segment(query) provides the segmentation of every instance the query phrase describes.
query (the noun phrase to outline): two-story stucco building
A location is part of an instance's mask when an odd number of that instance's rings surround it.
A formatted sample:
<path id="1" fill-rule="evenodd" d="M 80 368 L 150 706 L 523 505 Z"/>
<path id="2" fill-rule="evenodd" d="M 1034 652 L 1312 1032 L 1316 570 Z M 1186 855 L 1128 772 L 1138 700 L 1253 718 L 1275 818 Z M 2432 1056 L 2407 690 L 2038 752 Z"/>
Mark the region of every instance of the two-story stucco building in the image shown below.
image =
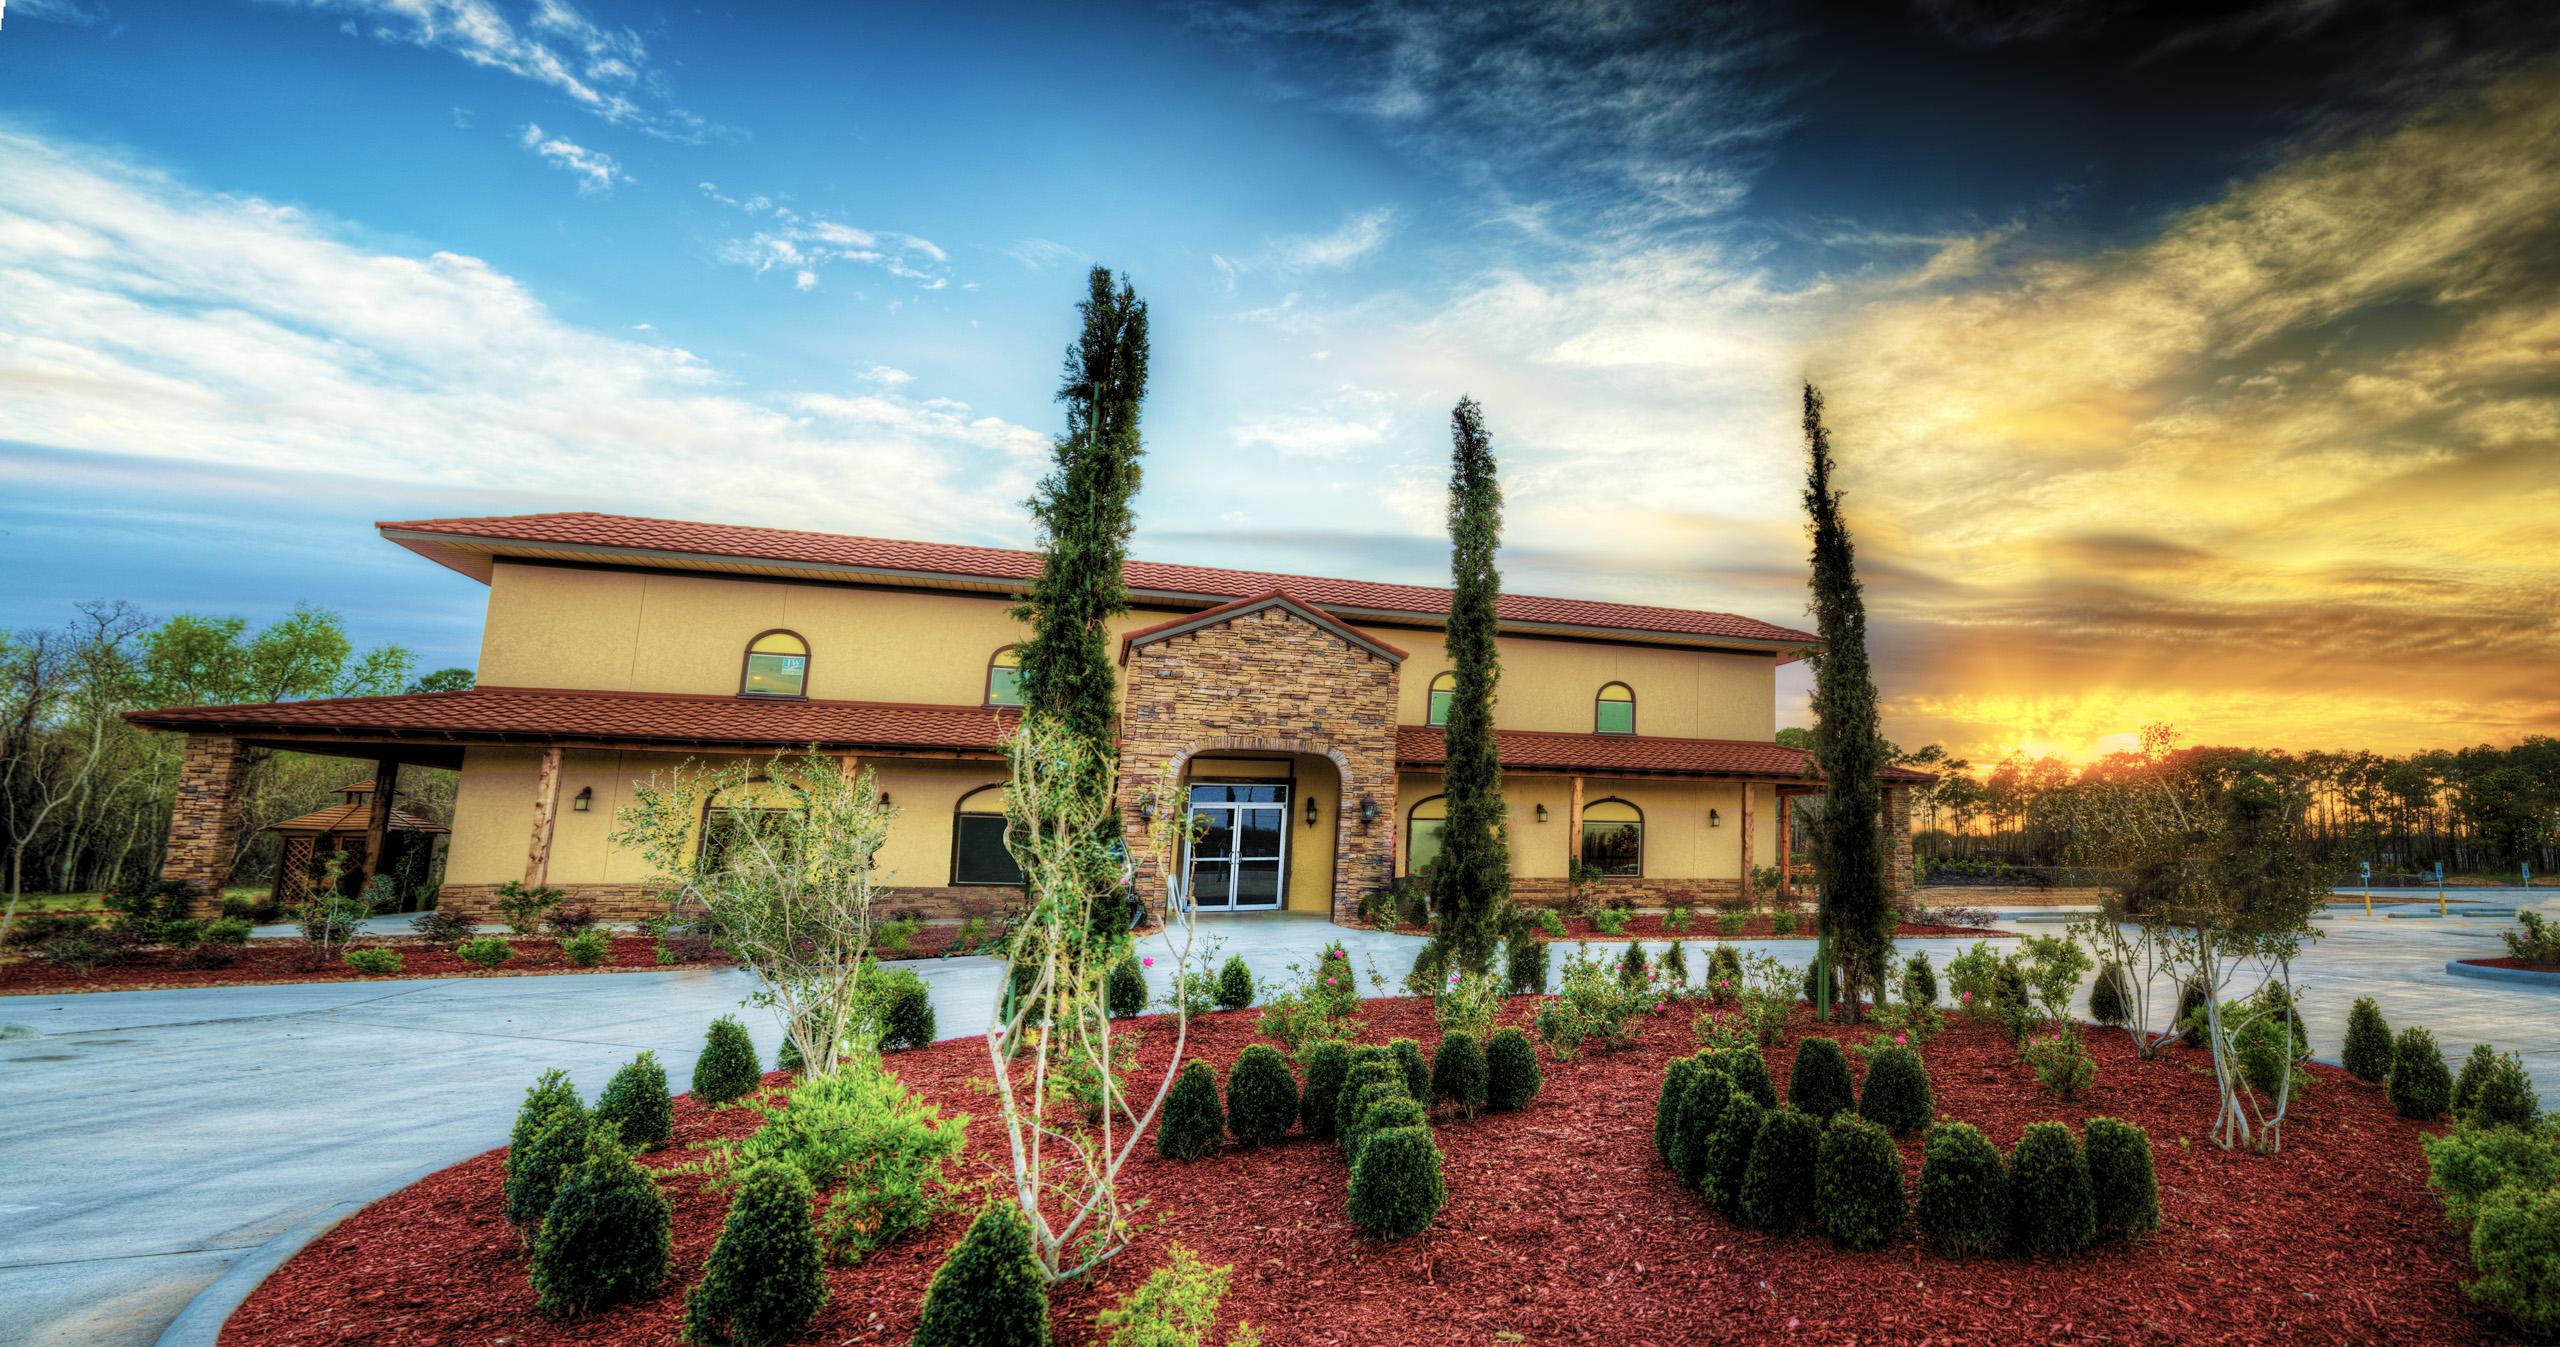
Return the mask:
<path id="1" fill-rule="evenodd" d="M 139 712 L 137 723 L 188 734 L 181 791 L 162 872 L 210 893 L 226 875 L 239 822 L 236 786 L 244 753 L 258 747 L 362 757 L 378 764 L 372 802 L 387 809 L 398 764 L 432 764 L 461 774 L 441 902 L 478 913 L 503 882 L 549 883 L 617 918 L 645 913 L 641 859 L 607 842 L 634 783 L 687 762 L 811 747 L 872 770 L 899 814 L 881 857 L 889 909 L 941 920 L 1004 912 L 1019 897 L 1018 876 L 1002 844 L 1004 738 L 1016 719 L 1013 604 L 1041 565 L 1038 553 L 577 513 L 382 523 L 382 536 L 489 588 L 477 687 L 470 691 Z M 1136 610 L 1120 622 L 1123 784 L 1180 771 L 1201 825 L 1184 858 L 1201 910 L 1283 910 L 1347 918 L 1361 896 L 1428 862 L 1438 846 L 1447 591 L 1420 587 L 1131 561 L 1125 571 Z M 1808 633 L 1727 614 L 1507 594 L 1500 603 L 1498 733 L 1518 898 L 1560 901 L 1576 857 L 1605 872 L 1598 889 L 1646 904 L 1732 891 L 1755 866 L 1781 865 L 1788 850 L 1781 797 L 1820 790 L 1804 753 L 1775 744 L 1775 671 L 1819 642 Z M 1907 772 L 1887 780 L 1887 828 L 1907 881 Z"/>

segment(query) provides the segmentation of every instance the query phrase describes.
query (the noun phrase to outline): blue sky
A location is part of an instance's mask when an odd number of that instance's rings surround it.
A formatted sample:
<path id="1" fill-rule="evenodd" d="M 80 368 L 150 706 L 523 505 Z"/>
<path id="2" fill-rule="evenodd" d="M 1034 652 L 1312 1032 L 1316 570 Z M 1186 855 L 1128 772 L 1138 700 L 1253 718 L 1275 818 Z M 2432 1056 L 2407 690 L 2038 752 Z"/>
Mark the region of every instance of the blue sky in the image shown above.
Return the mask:
<path id="1" fill-rule="evenodd" d="M 2338 738 L 2384 745 L 2504 737 L 2560 718 L 2526 661 L 2556 644 L 2532 603 L 2560 585 L 2501 538 L 2413 541 L 2387 508 L 2439 476 L 2516 501 L 2549 492 L 2551 373 L 2528 316 L 2555 270 L 2529 222 L 2550 217 L 2548 14 L 2493 2 L 2430 15 L 2271 3 L 2180 20 L 2118 4 L 1474 5 L 705 6 L 598 0 L 9 0 L 0 51 L 0 627 L 52 622 L 89 596 L 263 619 L 307 599 L 438 664 L 471 663 L 481 591 L 371 537 L 376 518 L 577 508 L 1020 545 L 1084 266 L 1123 268 L 1153 306 L 1156 341 L 1140 551 L 1162 559 L 1423 581 L 1438 579 L 1447 406 L 1464 391 L 1485 401 L 1511 494 L 1513 588 L 1801 617 L 1793 389 L 1808 374 L 1831 386 L 1889 665 L 1889 729 L 1977 751 L 2084 749 L 2146 717 L 2264 726 L 2317 669 Z M 2359 632 L 2423 630 L 2440 651 L 2447 584 L 2528 637 L 2521 651 L 2464 643 L 2456 688 L 2379 693 Z M 2454 146 L 2496 146 L 2476 207 L 2457 214 L 2404 166 Z M 2320 421 L 2353 382 L 2382 411 Z M 2335 521 L 2306 557 L 2305 513 Z"/>

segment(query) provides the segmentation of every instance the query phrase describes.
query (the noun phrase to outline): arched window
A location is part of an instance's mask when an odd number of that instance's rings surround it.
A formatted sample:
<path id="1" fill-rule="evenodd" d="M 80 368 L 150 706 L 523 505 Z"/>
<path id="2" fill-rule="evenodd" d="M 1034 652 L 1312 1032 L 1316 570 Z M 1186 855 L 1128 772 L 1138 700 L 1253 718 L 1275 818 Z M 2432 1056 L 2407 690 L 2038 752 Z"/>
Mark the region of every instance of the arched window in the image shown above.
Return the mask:
<path id="1" fill-rule="evenodd" d="M 1407 853 L 1406 871 L 1410 874 L 1422 874 L 1438 859 L 1447 815 L 1445 795 L 1434 795 L 1416 803 L 1409 812 L 1406 849 Z"/>
<path id="2" fill-rule="evenodd" d="M 804 639 L 790 631 L 777 629 L 760 634 L 750 642 L 745 655 L 740 694 L 746 696 L 805 697 L 810 650 Z"/>
<path id="3" fill-rule="evenodd" d="M 1429 687 L 1426 724 L 1433 726 L 1445 726 L 1456 685 L 1454 672 L 1443 672 L 1434 678 Z"/>
<path id="4" fill-rule="evenodd" d="M 1595 702 L 1595 732 L 1605 734 L 1621 734 L 1632 735 L 1635 731 L 1635 698 L 1630 687 L 1620 682 L 1611 682 L 1601 687 Z"/>
<path id="5" fill-rule="evenodd" d="M 1007 646 L 997 651 L 990 660 L 986 678 L 985 704 L 989 706 L 1021 706 L 1020 680 L 1021 676 L 1019 646 Z"/>
<path id="6" fill-rule="evenodd" d="M 800 821 L 804 818 L 804 802 L 796 788 L 758 776 L 715 793 L 705 804 L 696 861 L 698 871 L 713 874 L 739 862 L 778 861 L 785 863 L 798 855 Z"/>
<path id="7" fill-rule="evenodd" d="M 955 807 L 951 880 L 952 885 L 983 885 L 1022 886 L 1025 877 L 1005 845 L 1006 819 L 1006 796 L 1003 784 L 990 784 L 965 794 Z"/>
<path id="8" fill-rule="evenodd" d="M 1622 799 L 1611 797 L 1586 805 L 1582 815 L 1581 862 L 1599 869 L 1605 877 L 1641 877 L 1643 821 L 1639 808 Z"/>

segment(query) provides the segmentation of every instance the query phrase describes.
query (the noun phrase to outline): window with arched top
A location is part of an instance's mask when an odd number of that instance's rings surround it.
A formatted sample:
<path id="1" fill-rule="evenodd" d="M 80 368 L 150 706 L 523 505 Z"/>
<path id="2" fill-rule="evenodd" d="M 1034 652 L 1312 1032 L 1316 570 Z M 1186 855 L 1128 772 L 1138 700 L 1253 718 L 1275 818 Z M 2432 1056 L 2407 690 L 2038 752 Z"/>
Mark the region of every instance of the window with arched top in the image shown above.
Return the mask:
<path id="1" fill-rule="evenodd" d="M 793 631 L 777 629 L 760 634 L 749 643 L 744 659 L 740 692 L 742 696 L 802 697 L 806 695 L 809 649 L 805 640 Z"/>
<path id="2" fill-rule="evenodd" d="M 1426 724 L 1433 726 L 1446 726 L 1451 702 L 1456 686 L 1456 680 L 1453 672 L 1444 672 L 1434 677 L 1429 686 Z"/>
<path id="3" fill-rule="evenodd" d="M 1021 660 L 1018 646 L 1007 646 L 997 651 L 990 660 L 986 677 L 985 704 L 989 706 L 1021 706 Z"/>
<path id="4" fill-rule="evenodd" d="M 955 806 L 951 879 L 953 885 L 1022 886 L 1025 877 L 1005 844 L 1007 796 L 1003 783 L 985 785 L 963 796 Z"/>
<path id="5" fill-rule="evenodd" d="M 1409 809 L 1406 848 L 1407 858 L 1406 871 L 1410 874 L 1421 874 L 1428 870 L 1440 855 L 1442 836 L 1447 816 L 1446 796 L 1434 795 L 1419 801 Z"/>
<path id="6" fill-rule="evenodd" d="M 1643 820 L 1641 811 L 1630 802 L 1612 796 L 1586 805 L 1581 816 L 1581 861 L 1610 877 L 1638 877 L 1642 876 Z"/>
<path id="7" fill-rule="evenodd" d="M 799 855 L 801 824 L 805 818 L 805 802 L 797 788 L 758 776 L 716 792 L 705 803 L 696 856 L 696 868 L 705 875 L 720 872 L 736 865 L 791 865 Z"/>
<path id="8" fill-rule="evenodd" d="M 1595 701 L 1594 729 L 1596 733 L 1632 735 L 1635 731 L 1635 699 L 1631 687 L 1621 682 L 1611 682 L 1600 688 Z"/>

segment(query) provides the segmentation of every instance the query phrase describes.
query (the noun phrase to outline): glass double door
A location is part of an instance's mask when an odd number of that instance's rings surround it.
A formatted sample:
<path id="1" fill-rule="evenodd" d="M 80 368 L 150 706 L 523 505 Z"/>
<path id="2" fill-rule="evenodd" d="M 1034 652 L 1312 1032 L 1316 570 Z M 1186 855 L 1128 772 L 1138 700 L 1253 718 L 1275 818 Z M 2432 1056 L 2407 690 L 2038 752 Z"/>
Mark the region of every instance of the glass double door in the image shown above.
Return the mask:
<path id="1" fill-rule="evenodd" d="M 1288 786 L 1283 783 L 1200 783 L 1190 787 L 1191 830 L 1185 856 L 1191 902 L 1201 911 L 1276 910 L 1282 906 L 1287 842 Z"/>

